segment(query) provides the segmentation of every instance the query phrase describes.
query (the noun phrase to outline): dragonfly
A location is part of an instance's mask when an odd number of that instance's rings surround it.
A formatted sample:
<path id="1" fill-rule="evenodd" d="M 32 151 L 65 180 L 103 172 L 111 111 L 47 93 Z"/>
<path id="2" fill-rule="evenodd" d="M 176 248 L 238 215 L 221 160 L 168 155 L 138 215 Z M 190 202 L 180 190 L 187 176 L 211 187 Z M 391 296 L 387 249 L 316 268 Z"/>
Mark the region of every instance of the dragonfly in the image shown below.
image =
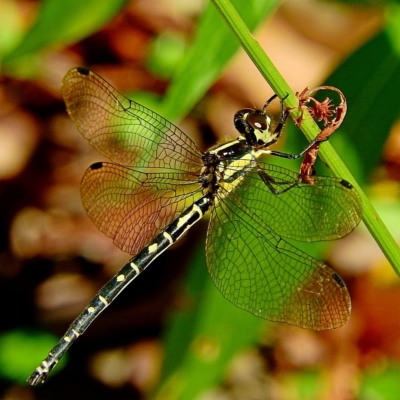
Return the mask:
<path id="1" fill-rule="evenodd" d="M 238 138 L 202 151 L 182 130 L 153 111 L 125 97 L 94 72 L 84 68 L 74 68 L 63 78 L 62 93 L 68 112 L 78 129 L 94 148 L 110 161 L 93 163 L 86 172 L 81 182 L 81 199 L 88 215 L 99 229 L 112 239 L 119 248 L 133 256 L 110 281 L 104 285 L 83 311 L 73 322 L 64 335 L 27 380 L 32 385 L 45 381 L 50 372 L 75 341 L 128 284 L 147 268 L 152 261 L 187 233 L 206 213 L 210 214 L 206 243 L 207 268 L 213 281 L 224 297 L 238 307 L 267 320 L 287 323 L 315 330 L 333 329 L 342 326 L 349 319 L 351 307 L 350 297 L 344 282 L 337 273 L 326 264 L 301 251 L 286 239 L 308 242 L 338 239 L 350 233 L 360 222 L 362 215 L 362 204 L 358 193 L 350 183 L 340 178 L 318 176 L 308 179 L 291 170 L 265 162 L 273 156 L 295 159 L 301 157 L 316 145 L 315 141 L 299 154 L 286 154 L 269 148 L 277 142 L 288 114 L 281 101 L 280 123 L 274 124 L 266 109 L 275 96 L 271 96 L 262 109 L 243 108 L 234 115 L 234 124 L 239 133 Z"/>

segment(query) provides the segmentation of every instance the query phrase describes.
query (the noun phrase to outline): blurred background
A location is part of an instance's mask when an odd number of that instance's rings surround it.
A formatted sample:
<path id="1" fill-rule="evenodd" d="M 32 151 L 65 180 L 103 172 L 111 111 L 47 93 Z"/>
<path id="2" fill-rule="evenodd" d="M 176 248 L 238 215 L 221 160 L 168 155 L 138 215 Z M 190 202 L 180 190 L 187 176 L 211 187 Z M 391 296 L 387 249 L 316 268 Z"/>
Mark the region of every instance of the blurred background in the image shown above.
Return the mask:
<path id="1" fill-rule="evenodd" d="M 352 298 L 352 317 L 344 327 L 328 332 L 317 332 L 260 320 L 234 307 L 215 289 L 206 270 L 204 245 L 207 226 L 206 220 L 190 231 L 183 240 L 157 259 L 95 322 L 77 342 L 43 385 L 32 389 L 24 382 L 100 287 L 129 259 L 87 218 L 80 202 L 79 183 L 89 164 L 102 159 L 80 135 L 66 113 L 60 93 L 61 80 L 70 67 L 87 66 L 102 76 L 120 91 L 176 122 L 203 150 L 225 138 L 236 138 L 232 117 L 239 108 L 261 106 L 273 93 L 208 1 L 161 0 L 111 1 L 1 0 L 0 7 L 0 273 L 1 322 L 0 327 L 0 396 L 1 400 L 70 399 L 244 399 L 398 399 L 400 391 L 400 287 L 398 278 L 363 224 L 345 239 L 331 243 L 318 243 L 306 248 L 310 254 L 329 263 L 344 278 Z M 325 83 L 342 89 L 349 103 L 346 121 L 330 140 L 364 189 L 397 241 L 400 237 L 400 126 L 399 121 L 400 65 L 400 9 L 397 1 L 373 0 L 333 1 L 312 0 L 262 1 L 237 0 L 233 3 L 294 92 Z M 298 153 L 307 143 L 300 132 L 288 123 L 280 148 Z M 329 175 L 323 164 L 316 171 Z M 278 116 L 279 107 L 270 110 Z"/>

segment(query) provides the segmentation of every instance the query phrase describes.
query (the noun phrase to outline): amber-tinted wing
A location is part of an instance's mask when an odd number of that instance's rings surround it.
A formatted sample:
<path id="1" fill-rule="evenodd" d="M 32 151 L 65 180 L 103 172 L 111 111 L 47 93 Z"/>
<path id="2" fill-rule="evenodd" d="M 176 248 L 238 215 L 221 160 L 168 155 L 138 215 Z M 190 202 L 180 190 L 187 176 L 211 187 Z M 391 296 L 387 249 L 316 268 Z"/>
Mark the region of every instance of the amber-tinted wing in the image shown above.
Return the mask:
<path id="1" fill-rule="evenodd" d="M 83 68 L 76 68 L 69 71 L 63 79 L 62 88 L 62 94 L 66 104 L 68 112 L 79 130 L 95 149 L 112 161 L 122 165 L 138 167 L 154 167 L 165 168 L 190 172 L 197 171 L 201 165 L 201 153 L 194 142 L 183 132 L 177 127 L 156 113 L 118 93 L 110 84 L 93 72 Z"/>
<path id="2" fill-rule="evenodd" d="M 81 188 L 82 202 L 88 214 L 100 230 L 113 239 L 115 244 L 124 251 L 135 254 L 140 250 L 173 220 L 202 195 L 201 188 L 197 180 L 197 176 L 187 173 L 166 172 L 146 173 L 113 163 L 98 162 L 92 165 L 86 172 L 83 178 Z"/>
<path id="3" fill-rule="evenodd" d="M 114 163 L 95 163 L 87 171 L 82 181 L 81 188 L 83 204 L 89 216 L 100 230 L 113 239 L 116 245 L 126 252 L 135 254 L 160 232 L 185 209 L 201 196 L 201 187 L 197 180 L 202 166 L 201 152 L 190 138 L 178 128 L 159 115 L 143 106 L 128 99 L 119 93 L 110 84 L 94 73 L 84 68 L 76 68 L 69 71 L 63 79 L 62 94 L 66 103 L 68 112 L 79 130 L 94 148 Z"/>
<path id="4" fill-rule="evenodd" d="M 234 192 L 219 201 L 213 209 L 206 244 L 207 263 L 210 274 L 215 284 L 224 296 L 234 304 L 259 317 L 274 321 L 286 322 L 305 328 L 319 330 L 336 328 L 346 323 L 350 315 L 351 304 L 349 295 L 344 283 L 336 272 L 323 263 L 301 251 L 286 241 L 268 226 L 268 213 L 259 214 L 260 204 L 251 209 L 243 205 Z M 262 209 L 268 209 L 266 204 Z"/>

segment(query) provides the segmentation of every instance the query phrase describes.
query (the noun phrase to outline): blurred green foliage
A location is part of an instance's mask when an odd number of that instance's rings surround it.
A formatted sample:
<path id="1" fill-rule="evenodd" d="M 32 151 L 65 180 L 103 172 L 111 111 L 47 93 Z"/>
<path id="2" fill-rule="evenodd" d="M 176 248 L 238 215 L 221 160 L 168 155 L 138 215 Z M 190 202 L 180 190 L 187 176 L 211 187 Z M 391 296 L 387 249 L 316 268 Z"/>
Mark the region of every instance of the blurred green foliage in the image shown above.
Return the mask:
<path id="1" fill-rule="evenodd" d="M 58 338 L 51 334 L 44 332 L 33 331 L 29 329 L 20 329 L 6 332 L 0 335 L 0 375 L 2 377 L 25 385 L 27 378 L 38 365 L 37 360 L 40 360 L 56 342 Z M 68 356 L 64 359 L 62 359 L 57 367 L 56 373 L 60 372 L 68 360 Z"/>
<path id="2" fill-rule="evenodd" d="M 22 37 L 18 45 L 9 52 L 3 59 L 3 64 L 7 72 L 23 71 L 24 74 L 28 74 L 32 67 L 31 61 L 35 59 L 42 50 L 50 46 L 64 46 L 80 40 L 97 31 L 113 18 L 116 14 L 125 4 L 127 0 L 117 0 L 101 2 L 94 0 L 70 0 L 66 2 L 62 2 L 55 0 L 42 0 L 35 23 L 32 26 Z"/>

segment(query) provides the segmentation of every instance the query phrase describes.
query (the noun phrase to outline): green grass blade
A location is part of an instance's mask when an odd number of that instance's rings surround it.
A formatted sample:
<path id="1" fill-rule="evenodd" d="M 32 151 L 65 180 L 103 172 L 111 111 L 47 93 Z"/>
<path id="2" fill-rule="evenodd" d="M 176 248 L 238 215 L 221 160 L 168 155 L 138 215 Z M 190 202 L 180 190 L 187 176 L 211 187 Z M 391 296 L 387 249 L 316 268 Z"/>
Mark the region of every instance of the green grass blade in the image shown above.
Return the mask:
<path id="1" fill-rule="evenodd" d="M 232 5 L 228 0 L 212 0 L 216 7 L 223 17 L 245 50 L 272 88 L 278 95 L 281 99 L 285 98 L 284 102 L 287 107 L 295 107 L 291 113 L 293 117 L 297 117 L 299 114 L 296 108 L 298 103 L 295 95 L 289 86 L 258 43 L 250 33 L 242 19 Z M 334 174 L 352 183 L 361 195 L 364 207 L 364 213 L 363 220 L 367 227 L 389 261 L 398 275 L 400 276 L 400 249 L 365 194 L 364 194 L 352 175 L 333 148 L 328 142 L 321 145 L 320 154 L 323 160 L 327 163 Z M 316 123 L 310 118 L 305 118 L 301 125 L 301 129 L 309 141 L 312 140 L 319 133 L 319 129 Z"/>

